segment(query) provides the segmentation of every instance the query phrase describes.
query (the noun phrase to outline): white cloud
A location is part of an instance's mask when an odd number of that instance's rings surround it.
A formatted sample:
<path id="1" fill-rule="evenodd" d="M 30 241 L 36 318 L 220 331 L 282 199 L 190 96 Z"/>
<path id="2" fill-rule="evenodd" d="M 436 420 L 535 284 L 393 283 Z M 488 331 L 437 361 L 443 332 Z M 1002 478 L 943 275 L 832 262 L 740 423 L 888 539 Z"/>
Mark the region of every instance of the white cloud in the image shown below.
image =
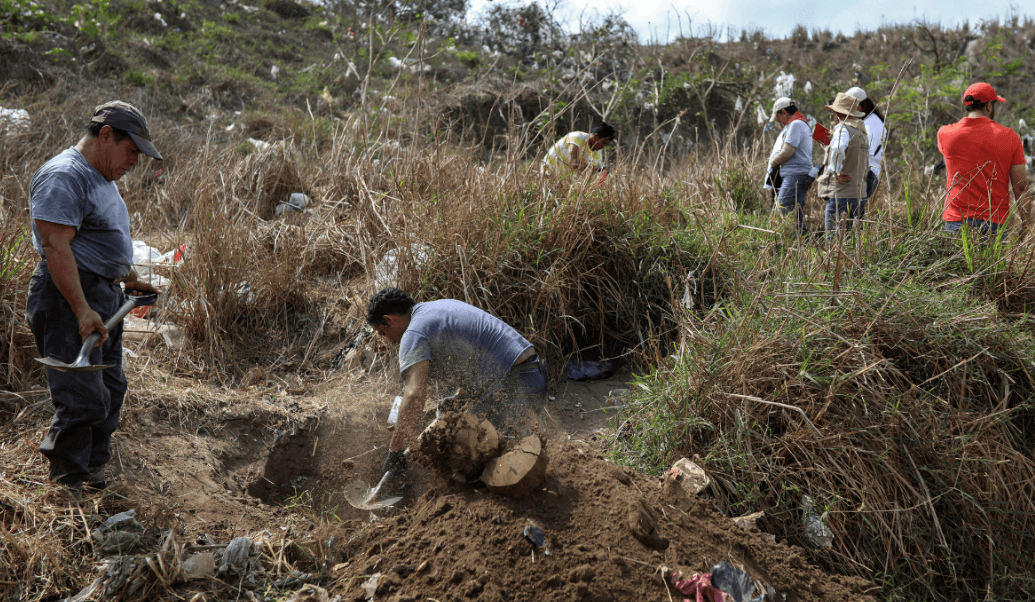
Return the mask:
<path id="1" fill-rule="evenodd" d="M 826 1 L 754 0 L 691 0 L 680 3 L 668 0 L 563 0 L 555 15 L 559 20 L 572 26 L 578 23 L 580 14 L 589 16 L 618 11 L 636 30 L 642 43 L 653 40 L 665 42 L 679 35 L 700 35 L 710 31 L 739 37 L 741 30 L 763 29 L 770 37 L 787 37 L 799 23 L 810 29 L 830 30 L 850 35 L 858 29 L 872 31 L 883 25 L 909 23 L 919 19 L 949 27 L 954 27 L 968 20 L 973 26 L 984 20 L 999 20 L 1011 14 L 1035 16 L 1035 0 L 989 0 L 979 3 L 952 3 L 951 9 L 944 0 L 916 0 L 912 2 L 881 0 L 853 4 Z M 523 6 L 528 0 L 471 0 L 471 16 L 478 14 L 492 3 L 510 6 Z"/>

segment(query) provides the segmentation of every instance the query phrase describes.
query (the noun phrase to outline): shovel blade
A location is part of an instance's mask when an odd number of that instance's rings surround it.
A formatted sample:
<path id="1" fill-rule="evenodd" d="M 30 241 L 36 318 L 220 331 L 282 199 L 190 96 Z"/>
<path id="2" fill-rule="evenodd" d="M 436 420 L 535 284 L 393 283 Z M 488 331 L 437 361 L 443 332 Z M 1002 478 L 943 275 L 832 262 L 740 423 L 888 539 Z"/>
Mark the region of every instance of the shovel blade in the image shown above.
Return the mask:
<path id="1" fill-rule="evenodd" d="M 356 508 L 367 510 L 373 510 L 386 507 L 393 505 L 402 499 L 401 495 L 384 499 L 379 499 L 379 492 L 378 488 L 372 488 L 362 481 L 354 481 L 346 486 L 343 492 L 344 496 L 350 505 Z"/>
<path id="2" fill-rule="evenodd" d="M 92 372 L 107 369 L 112 365 L 90 365 L 88 364 L 79 366 L 62 362 L 51 356 L 46 358 L 35 358 L 37 362 L 60 371 L 69 372 Z"/>

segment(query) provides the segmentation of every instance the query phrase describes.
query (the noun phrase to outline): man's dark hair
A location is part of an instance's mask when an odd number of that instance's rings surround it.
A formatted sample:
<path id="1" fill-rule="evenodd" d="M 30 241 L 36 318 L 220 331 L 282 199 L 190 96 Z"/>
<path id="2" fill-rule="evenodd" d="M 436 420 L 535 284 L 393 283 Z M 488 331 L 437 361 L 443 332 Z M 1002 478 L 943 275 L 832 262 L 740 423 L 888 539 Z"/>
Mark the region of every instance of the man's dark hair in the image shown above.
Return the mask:
<path id="1" fill-rule="evenodd" d="M 964 108 L 966 112 L 973 112 L 983 110 L 988 103 L 986 102 L 977 101 L 973 96 L 968 95 L 964 99 Z"/>
<path id="2" fill-rule="evenodd" d="M 371 298 L 368 306 L 366 318 L 367 322 L 372 325 L 385 324 L 385 316 L 391 314 L 408 315 L 411 309 L 416 303 L 407 293 L 397 288 L 389 287 L 381 290 Z"/>
<path id="3" fill-rule="evenodd" d="M 94 138 L 99 137 L 100 131 L 106 124 L 95 122 L 90 122 L 87 127 L 87 133 Z M 129 133 L 121 129 L 112 127 L 116 144 L 130 137 Z"/>
<path id="4" fill-rule="evenodd" d="M 591 132 L 591 134 L 595 134 L 600 138 L 608 140 L 613 140 L 616 136 L 617 132 L 613 126 L 605 122 L 600 122 Z"/>
<path id="5" fill-rule="evenodd" d="M 791 104 L 786 107 L 782 110 L 788 115 L 792 116 L 798 112 L 800 110 L 793 104 Z"/>

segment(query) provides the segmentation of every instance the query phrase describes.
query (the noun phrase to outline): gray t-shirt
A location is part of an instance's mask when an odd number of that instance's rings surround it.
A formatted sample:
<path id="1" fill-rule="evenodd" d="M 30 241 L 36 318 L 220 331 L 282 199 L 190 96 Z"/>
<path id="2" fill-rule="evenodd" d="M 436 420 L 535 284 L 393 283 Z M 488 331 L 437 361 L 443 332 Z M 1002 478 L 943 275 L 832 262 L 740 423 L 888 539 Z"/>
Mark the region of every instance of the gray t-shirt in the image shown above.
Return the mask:
<path id="1" fill-rule="evenodd" d="M 45 258 L 40 235 L 35 221 L 40 220 L 77 228 L 70 246 L 79 268 L 113 280 L 123 278 L 131 272 L 133 250 L 128 211 L 114 182 L 109 181 L 73 147 L 65 150 L 38 169 L 31 180 L 29 204 L 34 246 L 40 256 Z"/>
<path id="2" fill-rule="evenodd" d="M 421 361 L 430 360 L 429 377 L 461 388 L 467 396 L 484 396 L 494 384 L 502 380 L 524 352 L 533 345 L 510 326 L 482 310 L 457 300 L 444 299 L 417 304 L 412 308 L 410 322 L 401 339 L 399 355 L 401 373 Z"/>
<path id="3" fill-rule="evenodd" d="M 812 160 L 813 142 L 811 129 L 805 121 L 795 120 L 786 125 L 778 138 L 774 152 L 778 153 L 783 147 L 784 143 L 789 144 L 795 148 L 795 153 L 784 163 L 780 167 L 780 172 L 782 176 L 795 175 L 807 175 L 811 170 L 813 166 Z"/>

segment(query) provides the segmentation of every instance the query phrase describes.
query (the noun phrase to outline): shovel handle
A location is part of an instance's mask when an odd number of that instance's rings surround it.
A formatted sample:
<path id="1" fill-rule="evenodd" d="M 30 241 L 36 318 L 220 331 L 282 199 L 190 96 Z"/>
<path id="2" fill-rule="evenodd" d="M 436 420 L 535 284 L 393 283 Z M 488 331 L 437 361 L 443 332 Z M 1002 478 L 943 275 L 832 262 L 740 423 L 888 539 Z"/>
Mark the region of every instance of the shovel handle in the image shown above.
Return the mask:
<path id="1" fill-rule="evenodd" d="M 110 330 L 128 315 L 131 311 L 137 307 L 154 304 L 157 300 L 158 295 L 154 293 L 140 296 L 131 296 L 104 324 L 105 330 Z M 95 331 L 89 335 L 83 344 L 81 352 L 90 350 L 97 344 L 101 337 L 101 332 Z"/>

